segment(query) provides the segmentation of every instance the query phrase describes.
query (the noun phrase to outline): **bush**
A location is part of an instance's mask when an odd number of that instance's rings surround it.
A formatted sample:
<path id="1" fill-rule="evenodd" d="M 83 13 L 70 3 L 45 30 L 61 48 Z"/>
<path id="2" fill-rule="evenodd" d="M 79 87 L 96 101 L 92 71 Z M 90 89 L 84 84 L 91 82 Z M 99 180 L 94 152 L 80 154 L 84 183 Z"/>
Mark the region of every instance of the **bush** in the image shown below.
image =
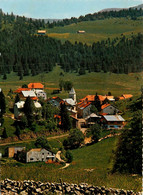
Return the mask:
<path id="1" fill-rule="evenodd" d="M 70 163 L 73 161 L 73 157 L 72 153 L 68 150 L 67 149 L 66 154 L 67 162 Z"/>

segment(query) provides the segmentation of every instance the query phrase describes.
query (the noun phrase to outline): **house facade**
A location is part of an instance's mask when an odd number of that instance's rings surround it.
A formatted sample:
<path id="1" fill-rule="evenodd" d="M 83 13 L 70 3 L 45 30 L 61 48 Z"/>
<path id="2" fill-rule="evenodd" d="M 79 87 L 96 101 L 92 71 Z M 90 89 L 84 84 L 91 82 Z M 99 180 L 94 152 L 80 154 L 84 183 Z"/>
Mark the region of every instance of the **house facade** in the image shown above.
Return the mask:
<path id="1" fill-rule="evenodd" d="M 53 153 L 45 149 L 39 148 L 35 148 L 37 149 L 32 149 L 26 153 L 26 160 L 27 164 L 29 162 L 33 162 L 46 161 L 50 160 L 55 161 L 56 159 L 56 155 Z"/>
<path id="2" fill-rule="evenodd" d="M 80 101 L 77 105 L 77 114 L 78 118 L 86 118 L 90 113 L 91 115 L 91 110 L 90 112 L 91 106 L 91 102 L 85 101 L 81 102 Z"/>
<path id="3" fill-rule="evenodd" d="M 120 111 L 113 106 L 109 104 L 105 104 L 101 106 L 101 114 L 104 113 L 108 114 L 109 115 L 114 115 Z"/>
<path id="4" fill-rule="evenodd" d="M 108 129 L 122 129 L 125 125 L 125 120 L 121 117 L 123 116 L 117 115 L 106 115 L 101 117 L 103 118 L 101 120 L 104 127 Z"/>
<path id="5" fill-rule="evenodd" d="M 8 150 L 8 157 L 11 158 L 15 157 L 15 156 L 17 153 L 22 151 L 25 150 L 25 147 L 20 147 L 16 146 L 18 147 L 9 147 Z"/>
<path id="6" fill-rule="evenodd" d="M 47 100 L 47 95 L 44 91 L 40 91 L 36 93 L 36 94 L 38 98 L 41 97 L 45 100 Z"/>

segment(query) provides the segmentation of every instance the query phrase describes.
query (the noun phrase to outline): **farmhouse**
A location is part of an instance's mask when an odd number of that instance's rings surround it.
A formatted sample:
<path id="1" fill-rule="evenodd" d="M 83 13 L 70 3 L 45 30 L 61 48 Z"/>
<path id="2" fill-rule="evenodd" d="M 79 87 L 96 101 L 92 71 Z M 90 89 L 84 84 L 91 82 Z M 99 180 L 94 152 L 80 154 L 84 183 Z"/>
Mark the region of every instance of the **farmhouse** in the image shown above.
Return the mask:
<path id="1" fill-rule="evenodd" d="M 50 160 L 54 161 L 56 160 L 56 156 L 55 154 L 51 152 L 46 150 L 47 149 L 37 148 L 36 149 L 32 149 L 26 153 L 26 161 L 27 163 L 30 162 L 46 161 Z"/>
<path id="2" fill-rule="evenodd" d="M 29 83 L 28 86 L 29 89 L 33 90 L 33 91 L 38 93 L 39 91 L 43 91 L 44 89 L 44 85 L 40 83 Z"/>
<path id="3" fill-rule="evenodd" d="M 104 103 L 101 107 L 101 114 L 105 113 L 109 115 L 113 115 L 119 112 L 120 111 L 113 106 L 107 103 L 105 105 Z"/>
<path id="4" fill-rule="evenodd" d="M 21 98 L 27 98 L 29 95 L 30 98 L 37 99 L 36 96 L 35 92 L 33 91 L 21 91 L 21 93 L 19 94 Z"/>
<path id="5" fill-rule="evenodd" d="M 103 118 L 101 120 L 103 124 L 105 127 L 105 128 L 110 129 L 121 129 L 124 127 L 125 123 L 125 120 L 121 117 L 123 116 L 117 115 L 106 115 L 101 117 Z"/>

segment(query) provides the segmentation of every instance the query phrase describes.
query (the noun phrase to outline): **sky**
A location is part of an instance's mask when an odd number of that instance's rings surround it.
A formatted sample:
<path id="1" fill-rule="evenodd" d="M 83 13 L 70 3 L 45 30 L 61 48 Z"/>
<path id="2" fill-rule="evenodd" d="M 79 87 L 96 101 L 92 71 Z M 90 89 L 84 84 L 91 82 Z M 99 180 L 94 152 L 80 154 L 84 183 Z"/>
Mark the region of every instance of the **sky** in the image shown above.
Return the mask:
<path id="1" fill-rule="evenodd" d="M 0 7 L 3 11 L 5 13 L 9 13 L 13 12 L 16 16 L 17 15 L 34 18 L 47 19 L 59 19 L 75 17 L 83 16 L 90 13 L 94 13 L 106 8 L 126 8 L 138 5 L 143 3 L 143 0 L 0 0 Z"/>

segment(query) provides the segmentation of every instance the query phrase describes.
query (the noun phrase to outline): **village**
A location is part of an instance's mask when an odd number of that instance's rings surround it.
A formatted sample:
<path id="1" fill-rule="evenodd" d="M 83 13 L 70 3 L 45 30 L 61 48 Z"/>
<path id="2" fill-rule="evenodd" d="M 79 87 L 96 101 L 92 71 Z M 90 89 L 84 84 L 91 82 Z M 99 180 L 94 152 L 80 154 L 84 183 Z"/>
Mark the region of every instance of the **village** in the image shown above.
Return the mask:
<path id="1" fill-rule="evenodd" d="M 61 113 L 61 106 L 64 105 L 65 107 L 71 122 L 71 129 L 77 129 L 81 131 L 85 136 L 89 129 L 95 125 L 99 125 L 102 129 L 106 129 L 107 132 L 112 129 L 119 130 L 123 129 L 127 122 L 125 120 L 122 116 L 122 112 L 114 105 L 115 101 L 130 100 L 133 96 L 130 94 L 124 94 L 119 97 L 114 97 L 109 91 L 107 95 L 98 95 L 97 93 L 94 95 L 88 95 L 84 97 L 77 102 L 76 92 L 73 86 L 68 93 L 68 98 L 62 99 L 57 96 L 53 96 L 49 98 L 44 90 L 44 85 L 40 83 L 30 83 L 24 88 L 19 88 L 14 91 L 15 97 L 15 102 L 13 106 L 14 119 L 18 124 L 22 124 L 21 123 L 25 114 L 24 111 L 24 106 L 26 103 L 27 99 L 29 99 L 33 102 L 34 106 L 33 112 L 34 118 L 37 118 L 37 121 L 42 120 L 40 116 L 43 114 L 42 107 L 43 101 L 45 105 L 46 104 L 50 105 L 53 110 L 57 111 L 53 113 L 53 119 L 55 123 L 58 128 L 62 128 L 63 122 L 63 117 Z M 54 163 L 57 159 L 57 154 L 55 154 L 51 151 L 47 150 L 43 147 L 44 148 L 32 148 L 28 151 L 26 151 L 26 157 L 25 162 L 34 162 L 43 161 L 45 162 L 50 160 Z M 17 156 L 26 149 L 17 145 L 17 146 L 9 147 L 7 151 L 7 157 L 12 158 L 18 159 Z M 65 119 L 65 123 L 68 123 L 68 119 Z M 67 128 L 66 132 L 68 130 L 68 126 Z M 30 118 L 30 114 L 28 117 Z"/>

